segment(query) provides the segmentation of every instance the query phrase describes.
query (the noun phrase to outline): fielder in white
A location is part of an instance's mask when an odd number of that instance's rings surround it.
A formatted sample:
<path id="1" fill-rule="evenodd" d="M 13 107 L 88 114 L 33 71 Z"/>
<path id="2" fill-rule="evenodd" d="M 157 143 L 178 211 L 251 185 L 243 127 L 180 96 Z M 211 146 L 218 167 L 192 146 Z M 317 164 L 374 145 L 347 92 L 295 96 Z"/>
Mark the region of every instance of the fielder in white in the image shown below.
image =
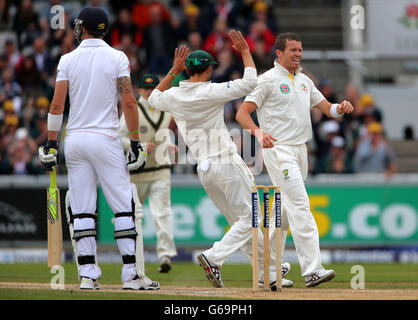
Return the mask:
<path id="1" fill-rule="evenodd" d="M 331 270 L 325 270 L 321 263 L 318 230 L 314 217 L 310 211 L 309 200 L 304 184 L 308 171 L 308 159 L 306 143 L 312 138 L 312 132 L 310 112 L 312 107 L 318 109 L 331 118 L 337 118 L 353 111 L 353 107 L 348 101 L 344 101 L 339 104 L 332 104 L 328 102 L 314 85 L 311 79 L 301 73 L 302 44 L 299 36 L 293 33 L 281 33 L 276 40 L 276 49 L 277 59 L 274 63 L 274 67 L 258 77 L 258 84 L 254 92 L 248 95 L 237 113 L 236 119 L 242 126 L 256 136 L 263 149 L 264 162 L 273 184 L 280 186 L 282 197 L 282 242 L 284 251 L 287 230 L 290 226 L 303 277 L 308 288 L 330 280 L 335 277 L 335 272 Z M 250 115 L 256 109 L 260 128 L 256 126 Z M 274 239 L 274 229 L 270 230 L 271 240 Z M 271 247 L 274 248 L 275 241 L 271 241 Z"/>
<path id="2" fill-rule="evenodd" d="M 78 40 L 82 40 L 78 48 L 61 57 L 57 70 L 57 75 L 54 95 L 48 116 L 48 141 L 45 147 L 39 149 L 39 157 L 44 167 L 50 169 L 57 164 L 58 156 L 54 150 L 58 150 L 57 138 L 62 124 L 65 101 L 68 91 L 70 99 L 70 111 L 64 147 L 68 175 L 69 191 L 66 198 L 66 209 L 78 267 L 81 289 L 99 289 L 98 279 L 103 275 L 97 263 L 96 218 L 97 185 L 100 185 L 111 209 L 115 212 L 115 238 L 122 257 L 123 265 L 121 278 L 124 289 L 159 289 L 159 283 L 151 280 L 144 275 L 138 275 L 136 258 L 142 249 L 142 235 L 139 221 L 142 214 L 142 205 L 134 199 L 135 191 L 129 180 L 128 170 L 134 170 L 145 166 L 146 154 L 142 148 L 138 135 L 138 118 L 137 103 L 132 91 L 129 62 L 125 54 L 112 48 L 103 41 L 108 25 L 108 18 L 104 11 L 98 8 L 89 7 L 81 10 L 75 22 L 74 34 Z M 125 114 L 130 134 L 130 157 L 127 165 L 118 131 L 119 125 L 117 102 L 119 91 L 122 108 Z"/>
<path id="3" fill-rule="evenodd" d="M 141 76 L 138 85 L 138 91 L 139 95 L 138 104 L 138 113 L 140 121 L 139 136 L 143 146 L 147 151 L 147 163 L 143 169 L 130 172 L 131 182 L 136 185 L 137 190 L 140 203 L 145 203 L 146 199 L 149 198 L 149 205 L 156 231 L 157 240 L 156 249 L 160 262 L 159 272 L 166 273 L 171 270 L 171 257 L 177 255 L 174 239 L 173 230 L 173 214 L 171 208 L 171 169 L 170 150 L 175 152 L 177 146 L 171 143 L 169 132 L 170 127 L 174 121 L 171 114 L 154 108 L 149 104 L 148 99 L 153 89 L 159 84 L 159 80 L 157 76 L 153 74 L 145 74 Z M 124 114 L 121 115 L 119 128 L 121 136 L 121 141 L 125 151 L 128 151 L 130 146 L 129 131 Z"/>
<path id="4" fill-rule="evenodd" d="M 207 193 L 216 206 L 225 216 L 231 228 L 220 241 L 214 243 L 213 247 L 198 255 L 197 259 L 214 287 L 223 287 L 220 270 L 226 258 L 239 249 L 243 252 L 251 263 L 252 259 L 251 236 L 251 188 L 254 184 L 254 179 L 250 171 L 242 159 L 238 154 L 236 145 L 232 140 L 224 122 L 224 104 L 228 101 L 242 97 L 254 90 L 257 83 L 257 76 L 255 66 L 246 42 L 241 33 L 231 30 L 230 35 L 234 48 L 241 54 L 245 68 L 243 78 L 223 83 L 213 83 L 209 82 L 215 61 L 210 54 L 202 50 L 197 50 L 188 54 L 188 49 L 184 47 L 176 49 L 173 66 L 170 71 L 151 94 L 149 101 L 153 107 L 172 113 L 184 140 L 198 163 L 197 171 L 201 182 Z M 174 76 L 186 69 L 190 79 L 179 83 L 179 87 L 168 88 Z M 262 233 L 259 229 L 259 264 L 262 264 Z M 275 285 L 275 264 L 273 263 L 270 270 L 271 286 Z M 282 274 L 286 275 L 289 270 L 289 263 L 282 267 Z M 284 286 L 292 286 L 291 281 L 283 279 Z M 260 268 L 259 280 L 263 279 L 262 266 Z"/>

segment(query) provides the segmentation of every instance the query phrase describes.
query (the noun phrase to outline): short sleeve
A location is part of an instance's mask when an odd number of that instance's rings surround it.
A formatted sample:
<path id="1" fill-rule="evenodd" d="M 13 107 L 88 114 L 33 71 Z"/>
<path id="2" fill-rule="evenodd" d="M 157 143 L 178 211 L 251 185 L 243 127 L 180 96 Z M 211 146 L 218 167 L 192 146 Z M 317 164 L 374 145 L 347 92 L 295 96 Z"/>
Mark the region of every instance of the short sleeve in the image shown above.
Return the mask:
<path id="1" fill-rule="evenodd" d="M 123 77 L 130 77 L 130 64 L 128 59 L 125 53 L 121 52 L 119 59 L 119 63 L 118 78 Z"/>
<path id="2" fill-rule="evenodd" d="M 57 67 L 57 71 L 56 82 L 68 80 L 67 67 L 65 56 L 61 56 L 60 60 Z"/>
<path id="3" fill-rule="evenodd" d="M 260 108 L 263 104 L 266 98 L 269 96 L 271 88 L 270 85 L 269 80 L 266 76 L 262 75 L 258 77 L 258 82 L 256 87 L 254 91 L 250 93 L 246 96 L 245 101 L 247 101 L 252 102 L 256 104 L 257 108 Z"/>
<path id="4" fill-rule="evenodd" d="M 312 108 L 319 104 L 319 103 L 325 99 L 325 98 L 322 94 L 315 86 L 311 79 L 309 79 L 310 85 L 311 86 L 310 91 L 310 107 Z"/>
<path id="5" fill-rule="evenodd" d="M 178 87 L 173 87 L 163 92 L 155 88 L 152 92 L 148 99 L 149 104 L 154 108 L 166 112 L 171 112 L 170 110 L 170 106 L 172 106 L 172 99 L 169 93 L 173 89 Z"/>

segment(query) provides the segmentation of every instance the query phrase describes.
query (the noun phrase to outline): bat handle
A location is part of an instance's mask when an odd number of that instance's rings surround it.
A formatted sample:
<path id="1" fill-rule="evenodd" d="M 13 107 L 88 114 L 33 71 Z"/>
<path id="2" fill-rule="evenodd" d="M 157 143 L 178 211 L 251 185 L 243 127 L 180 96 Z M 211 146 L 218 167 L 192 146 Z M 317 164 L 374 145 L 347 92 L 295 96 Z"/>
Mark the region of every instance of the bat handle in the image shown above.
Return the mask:
<path id="1" fill-rule="evenodd" d="M 50 188 L 57 188 L 56 179 L 56 166 L 53 166 L 53 170 L 51 171 L 50 172 Z"/>

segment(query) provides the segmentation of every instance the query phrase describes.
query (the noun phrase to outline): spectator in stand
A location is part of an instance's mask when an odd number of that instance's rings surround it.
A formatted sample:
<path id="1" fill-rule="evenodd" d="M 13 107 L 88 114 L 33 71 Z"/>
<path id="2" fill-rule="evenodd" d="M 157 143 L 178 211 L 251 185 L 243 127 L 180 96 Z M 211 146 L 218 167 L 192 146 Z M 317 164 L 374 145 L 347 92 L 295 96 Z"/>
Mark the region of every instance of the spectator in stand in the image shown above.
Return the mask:
<path id="1" fill-rule="evenodd" d="M 359 142 L 355 155 L 355 171 L 360 173 L 367 172 L 384 173 L 389 178 L 392 174 L 396 172 L 396 167 L 395 156 L 391 148 L 389 143 L 385 138 L 383 134 L 383 127 L 381 123 L 377 122 L 372 122 L 367 125 L 368 134 Z"/>
<path id="2" fill-rule="evenodd" d="M 184 7 L 184 20 L 181 22 L 176 30 L 177 37 L 177 41 L 186 41 L 190 33 L 194 32 L 198 32 L 202 35 L 204 31 L 201 27 L 201 23 L 199 15 L 199 9 L 197 5 L 190 3 Z"/>
<path id="3" fill-rule="evenodd" d="M 2 115 L 3 115 L 1 120 L 5 119 L 7 116 L 12 115 L 16 115 L 14 105 L 13 100 L 8 99 L 4 101 L 2 107 Z"/>
<path id="4" fill-rule="evenodd" d="M 275 43 L 275 39 L 276 39 L 274 34 L 267 26 L 264 21 L 255 21 L 250 25 L 249 32 L 245 38 L 249 46 L 251 54 L 255 49 L 255 42 L 261 40 L 264 44 L 265 53 L 269 53 L 273 52 L 273 48 Z"/>
<path id="5" fill-rule="evenodd" d="M 123 8 L 119 11 L 118 18 L 114 23 L 111 29 L 111 46 L 116 47 L 120 45 L 121 39 L 125 34 L 129 34 L 133 40 L 133 43 L 138 47 L 142 45 L 143 39 L 142 33 L 137 25 L 133 23 L 129 9 Z"/>
<path id="6" fill-rule="evenodd" d="M 46 42 L 43 36 L 38 35 L 34 40 L 33 45 L 33 53 L 36 63 L 37 68 L 41 74 L 42 81 L 45 81 L 48 76 L 52 75 L 54 68 L 55 68 L 50 52 L 46 46 Z"/>
<path id="7" fill-rule="evenodd" d="M 327 158 L 330 152 L 332 139 L 337 136 L 341 136 L 341 130 L 340 123 L 335 119 L 329 120 L 322 122 L 317 130 L 318 131 L 315 137 L 316 152 L 315 153 L 316 159 L 314 168 L 312 173 L 324 173 L 328 159 Z"/>
<path id="8" fill-rule="evenodd" d="M 212 29 L 214 25 L 216 20 L 223 20 L 227 26 L 231 28 L 235 28 L 239 26 L 238 24 L 239 12 L 239 8 L 236 1 L 230 0 L 215 0 L 210 2 L 205 6 L 201 22 L 204 29 L 204 35 L 209 34 Z"/>
<path id="9" fill-rule="evenodd" d="M 227 48 L 231 48 L 228 33 L 228 26 L 227 22 L 223 19 L 217 18 L 214 23 L 214 30 L 209 35 L 204 42 L 203 46 L 203 50 L 210 53 L 215 60 L 219 59 L 218 58 L 218 54 L 222 49 Z"/>
<path id="10" fill-rule="evenodd" d="M 135 83 L 137 80 L 141 67 L 138 55 L 138 47 L 134 42 L 133 37 L 131 33 L 124 33 L 121 38 L 119 44 L 116 48 L 119 50 L 123 51 L 126 55 L 129 61 L 130 65 L 132 81 Z"/>
<path id="11" fill-rule="evenodd" d="M 8 30 L 11 28 L 11 24 L 10 9 L 10 2 L 7 0 L 0 0 L 0 31 L 3 31 Z"/>
<path id="12" fill-rule="evenodd" d="M 39 24 L 39 20 L 38 15 L 33 8 L 32 0 L 22 0 L 14 17 L 13 30 L 16 30 L 17 34 L 18 41 L 19 47 L 23 48 L 25 46 L 31 44 L 32 41 L 36 33 L 40 32 Z"/>
<path id="13" fill-rule="evenodd" d="M 10 114 L 5 116 L 3 124 L 0 125 L 0 174 L 12 174 L 12 168 L 10 164 L 10 160 L 7 152 L 8 148 L 13 140 L 14 137 L 19 124 L 18 117 L 14 114 Z"/>
<path id="14" fill-rule="evenodd" d="M 0 79 L 0 103 L 2 103 L 6 100 L 13 100 L 14 110 L 16 114 L 20 115 L 22 102 L 22 88 L 17 82 L 13 80 L 14 74 L 12 69 L 7 68 L 2 71 L 2 79 Z"/>
<path id="15" fill-rule="evenodd" d="M 42 79 L 41 74 L 38 69 L 34 56 L 32 54 L 28 54 L 24 56 L 22 65 L 18 68 L 16 73 L 17 75 L 17 80 L 26 95 L 37 95 L 42 94 L 45 87 Z"/>
<path id="16" fill-rule="evenodd" d="M 142 30 L 148 27 L 151 23 L 153 18 L 152 17 L 151 8 L 156 7 L 159 9 L 160 19 L 166 22 L 171 22 L 171 15 L 169 9 L 160 2 L 159 1 L 145 0 L 136 0 L 135 4 L 132 7 L 132 19 L 135 24 Z"/>
<path id="17" fill-rule="evenodd" d="M 266 49 L 265 42 L 261 39 L 257 39 L 254 44 L 253 57 L 257 70 L 258 74 L 262 74 L 263 73 L 269 69 L 273 67 L 272 62 L 274 60 L 274 56 L 272 52 L 267 52 Z"/>
<path id="18" fill-rule="evenodd" d="M 37 147 L 34 142 L 29 136 L 27 129 L 22 127 L 16 130 L 15 135 L 11 144 L 8 149 L 8 157 L 10 161 L 10 165 L 12 168 L 12 174 L 18 175 L 23 174 L 35 174 L 39 172 L 33 164 L 36 159 L 35 155 L 37 151 Z"/>
<path id="19" fill-rule="evenodd" d="M 16 49 L 16 46 L 14 40 L 10 38 L 7 38 L 5 42 L 5 54 L 7 55 L 8 61 L 8 66 L 14 70 L 18 65 L 22 62 L 23 58 L 22 54 Z"/>
<path id="20" fill-rule="evenodd" d="M 381 123 L 383 118 L 382 113 L 375 105 L 374 99 L 371 94 L 366 93 L 361 95 L 359 103 L 359 111 L 358 115 L 360 122 L 358 129 L 358 142 L 362 138 L 368 135 L 368 126 L 370 123 L 377 122 Z"/>
<path id="21" fill-rule="evenodd" d="M 257 21 L 260 21 L 265 23 L 269 30 L 271 30 L 275 35 L 278 31 L 277 25 L 273 16 L 273 8 L 269 8 L 269 5 L 263 0 L 254 0 L 256 1 L 252 1 L 252 4 L 250 8 L 250 13 L 248 19 L 245 20 L 249 22 L 245 25 L 248 26 Z"/>
<path id="22" fill-rule="evenodd" d="M 232 52 L 229 48 L 224 48 L 218 53 L 218 57 L 217 60 L 218 64 L 212 73 L 212 78 L 210 79 L 214 82 L 226 82 L 230 80 L 232 75 L 233 71 L 237 68 L 234 62 L 234 58 Z"/>
<path id="23" fill-rule="evenodd" d="M 347 156 L 347 153 L 345 149 L 345 141 L 343 137 L 339 136 L 334 136 L 331 140 L 329 153 L 326 156 L 323 162 L 324 168 L 318 171 L 326 173 L 331 173 L 335 174 L 340 173 L 353 173 L 353 169 L 349 160 Z"/>
<path id="24" fill-rule="evenodd" d="M 202 49 L 202 44 L 203 40 L 202 39 L 202 35 L 198 32 L 191 32 L 188 36 L 188 46 L 191 52 L 192 51 Z"/>
<path id="25" fill-rule="evenodd" d="M 157 5 L 153 3 L 149 7 L 150 23 L 143 31 L 145 50 L 146 48 L 146 55 L 147 65 L 150 73 L 162 75 L 167 73 L 171 66 L 172 54 L 176 45 L 175 40 L 175 34 L 170 24 L 169 20 L 164 19 L 164 12 L 162 9 L 161 5 Z"/>

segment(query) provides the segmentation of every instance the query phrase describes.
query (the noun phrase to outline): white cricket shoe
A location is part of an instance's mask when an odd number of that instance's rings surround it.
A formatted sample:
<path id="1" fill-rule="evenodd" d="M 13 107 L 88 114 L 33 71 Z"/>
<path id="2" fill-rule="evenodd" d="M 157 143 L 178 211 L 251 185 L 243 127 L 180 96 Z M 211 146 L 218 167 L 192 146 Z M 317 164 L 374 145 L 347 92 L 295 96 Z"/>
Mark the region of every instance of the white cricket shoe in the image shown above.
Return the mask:
<path id="1" fill-rule="evenodd" d="M 85 290 L 99 290 L 100 288 L 98 281 L 88 277 L 82 277 L 81 280 L 80 289 Z"/>
<path id="2" fill-rule="evenodd" d="M 282 278 L 282 288 L 288 288 L 293 287 L 294 284 L 293 281 L 288 279 Z M 271 291 L 277 291 L 276 281 L 274 281 L 270 283 L 270 287 Z M 261 289 L 264 285 L 264 281 L 259 281 L 258 284 Z"/>
<path id="3" fill-rule="evenodd" d="M 289 272 L 291 267 L 289 263 L 288 262 L 284 262 L 281 266 L 282 288 L 283 287 L 288 288 L 293 287 L 294 284 L 293 281 L 289 280 L 290 279 L 285 279 L 285 277 Z M 276 280 L 275 280 L 270 283 L 271 292 L 272 291 L 277 291 L 276 282 Z M 264 286 L 264 282 L 263 280 L 259 280 L 258 285 L 259 283 L 259 287 L 263 287 Z"/>
<path id="4" fill-rule="evenodd" d="M 327 270 L 323 269 L 309 276 L 305 276 L 305 283 L 306 287 L 314 287 L 324 282 L 325 282 L 329 281 L 335 277 L 335 271 L 333 270 Z"/>
<path id="5" fill-rule="evenodd" d="M 146 276 L 142 277 L 144 278 L 140 278 L 137 274 L 132 280 L 124 282 L 123 285 L 123 290 L 159 290 L 160 288 L 160 283 L 156 281 L 153 281 Z"/>
<path id="6" fill-rule="evenodd" d="M 214 287 L 221 288 L 223 287 L 223 282 L 221 278 L 220 268 L 211 265 L 204 254 L 202 253 L 197 256 L 197 260 L 199 264 L 204 270 L 207 278 Z"/>

